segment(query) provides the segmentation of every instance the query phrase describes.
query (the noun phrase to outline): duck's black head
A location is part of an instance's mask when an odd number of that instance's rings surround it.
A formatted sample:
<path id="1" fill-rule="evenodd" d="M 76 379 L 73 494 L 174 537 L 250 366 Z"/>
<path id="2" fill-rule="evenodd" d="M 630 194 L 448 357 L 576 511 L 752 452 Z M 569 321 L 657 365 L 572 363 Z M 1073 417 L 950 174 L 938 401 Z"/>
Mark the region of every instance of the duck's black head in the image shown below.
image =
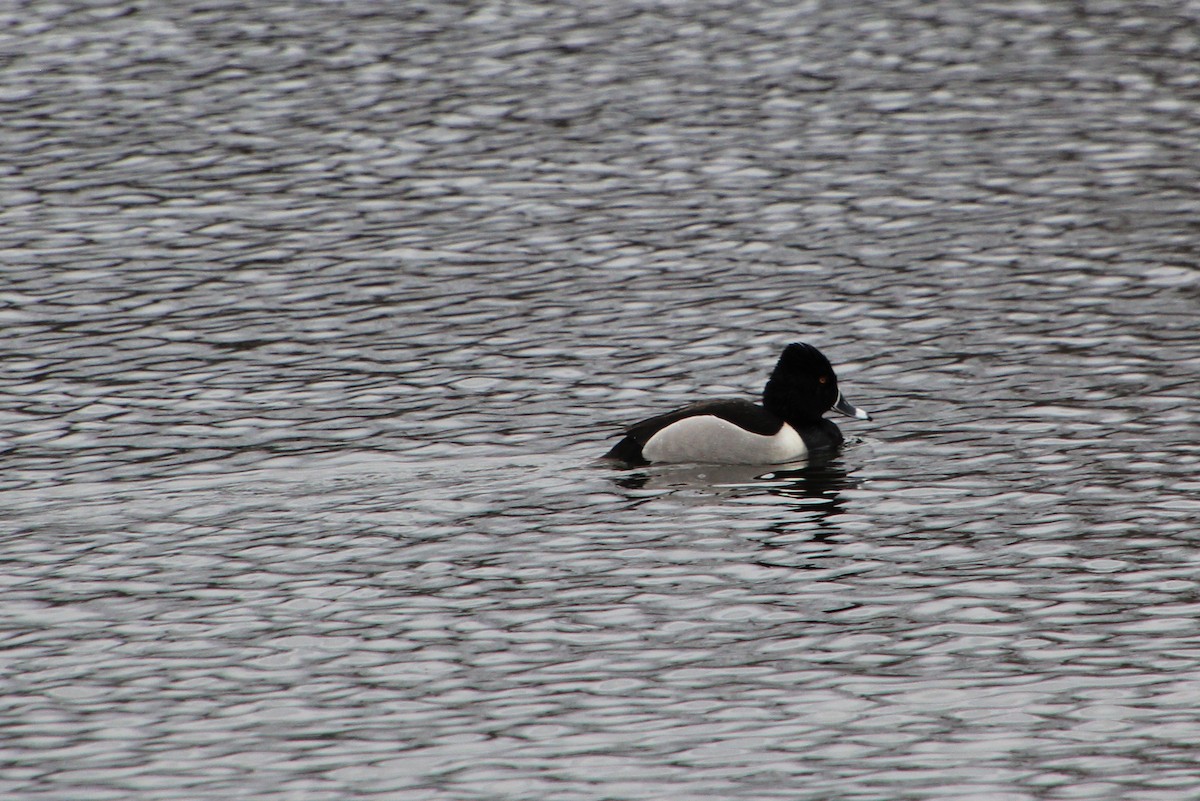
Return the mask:
<path id="1" fill-rule="evenodd" d="M 785 348 L 768 381 L 763 393 L 764 407 L 778 417 L 793 424 L 814 422 L 831 409 L 861 419 L 870 419 L 866 413 L 853 407 L 841 396 L 836 375 L 830 362 L 816 347 L 803 343 L 792 343 Z"/>

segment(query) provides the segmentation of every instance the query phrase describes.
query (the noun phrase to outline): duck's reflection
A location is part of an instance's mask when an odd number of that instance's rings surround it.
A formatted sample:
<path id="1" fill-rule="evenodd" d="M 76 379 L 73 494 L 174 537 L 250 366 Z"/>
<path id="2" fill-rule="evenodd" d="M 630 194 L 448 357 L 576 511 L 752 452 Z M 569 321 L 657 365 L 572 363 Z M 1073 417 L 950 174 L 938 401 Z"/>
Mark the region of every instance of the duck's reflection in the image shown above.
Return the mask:
<path id="1" fill-rule="evenodd" d="M 858 485 L 835 456 L 775 466 L 751 465 L 667 465 L 638 468 L 616 477 L 614 482 L 625 489 L 654 491 L 655 495 L 669 494 L 675 502 L 701 505 L 760 494 L 767 494 L 784 500 L 797 511 L 794 521 L 777 521 L 766 527 L 770 533 L 792 535 L 806 530 L 812 540 L 823 541 L 840 532 L 836 518 L 845 512 L 841 491 Z"/>

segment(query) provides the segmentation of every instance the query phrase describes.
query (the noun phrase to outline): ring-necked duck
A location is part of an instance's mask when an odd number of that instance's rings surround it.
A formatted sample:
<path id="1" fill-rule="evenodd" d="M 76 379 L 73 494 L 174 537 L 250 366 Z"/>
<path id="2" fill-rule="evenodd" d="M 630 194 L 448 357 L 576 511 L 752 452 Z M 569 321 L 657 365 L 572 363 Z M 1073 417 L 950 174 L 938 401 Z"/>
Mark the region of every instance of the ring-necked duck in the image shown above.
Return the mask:
<path id="1" fill-rule="evenodd" d="M 786 346 L 764 389 L 761 406 L 745 399 L 724 399 L 698 402 L 673 412 L 643 420 L 627 429 L 624 438 L 605 455 L 632 465 L 687 462 L 708 463 L 778 464 L 803 459 L 812 451 L 834 448 L 843 442 L 843 435 L 835 424 L 821 416 L 828 410 L 869 421 L 870 415 L 849 403 L 839 391 L 837 378 L 829 360 L 816 348 L 800 342 Z"/>

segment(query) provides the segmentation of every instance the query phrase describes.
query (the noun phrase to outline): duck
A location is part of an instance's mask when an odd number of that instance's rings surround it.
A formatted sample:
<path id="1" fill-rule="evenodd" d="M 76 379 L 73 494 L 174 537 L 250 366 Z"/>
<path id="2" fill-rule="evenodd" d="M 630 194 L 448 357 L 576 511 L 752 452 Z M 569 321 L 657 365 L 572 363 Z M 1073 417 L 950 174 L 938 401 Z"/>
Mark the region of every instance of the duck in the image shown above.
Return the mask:
<path id="1" fill-rule="evenodd" d="M 838 425 L 823 416 L 829 410 L 860 420 L 872 420 L 870 414 L 848 402 L 839 388 L 837 376 L 828 358 L 811 344 L 797 342 L 785 346 L 763 390 L 761 404 L 745 399 L 726 398 L 700 401 L 671 412 L 649 418 L 626 428 L 622 438 L 603 458 L 633 466 L 661 463 L 734 464 L 781 464 L 805 460 L 813 453 L 834 450 L 845 441 Z"/>

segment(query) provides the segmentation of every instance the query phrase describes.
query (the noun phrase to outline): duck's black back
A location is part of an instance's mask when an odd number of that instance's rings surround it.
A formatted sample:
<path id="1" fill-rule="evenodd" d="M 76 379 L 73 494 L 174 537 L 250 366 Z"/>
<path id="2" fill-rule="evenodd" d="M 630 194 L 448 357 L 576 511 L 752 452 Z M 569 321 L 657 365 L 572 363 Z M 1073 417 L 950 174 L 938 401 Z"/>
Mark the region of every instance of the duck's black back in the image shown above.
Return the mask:
<path id="1" fill-rule="evenodd" d="M 770 436 L 778 432 L 783 421 L 758 404 L 742 399 L 721 399 L 695 403 L 675 411 L 644 420 L 628 428 L 624 438 L 606 454 L 606 458 L 618 459 L 631 464 L 645 464 L 641 449 L 658 431 L 686 418 L 696 416 L 713 416 L 727 421 L 755 434 Z"/>

